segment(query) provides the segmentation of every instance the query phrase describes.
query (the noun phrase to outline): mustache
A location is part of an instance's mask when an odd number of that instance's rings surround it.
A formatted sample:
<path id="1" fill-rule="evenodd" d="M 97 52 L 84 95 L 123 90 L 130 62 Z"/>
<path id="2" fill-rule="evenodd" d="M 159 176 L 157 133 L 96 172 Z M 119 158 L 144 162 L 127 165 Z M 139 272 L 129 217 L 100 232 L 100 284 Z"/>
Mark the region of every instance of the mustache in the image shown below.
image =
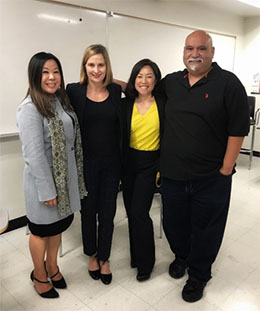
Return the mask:
<path id="1" fill-rule="evenodd" d="M 198 61 L 202 63 L 203 63 L 203 59 L 199 57 L 192 57 L 187 60 L 188 64 L 189 62 Z"/>

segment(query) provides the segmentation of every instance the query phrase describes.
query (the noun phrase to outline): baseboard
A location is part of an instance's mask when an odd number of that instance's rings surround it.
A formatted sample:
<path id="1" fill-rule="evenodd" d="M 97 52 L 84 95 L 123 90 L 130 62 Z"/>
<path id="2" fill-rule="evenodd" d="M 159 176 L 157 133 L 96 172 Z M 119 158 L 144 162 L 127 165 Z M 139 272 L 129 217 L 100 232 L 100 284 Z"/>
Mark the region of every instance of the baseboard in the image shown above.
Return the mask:
<path id="1" fill-rule="evenodd" d="M 260 157 L 260 152 L 258 151 L 253 151 L 253 156 L 258 157 Z M 243 154 L 249 155 L 248 154 L 250 153 L 248 152 L 250 151 L 246 150 L 241 149 L 240 153 Z"/>
<path id="2" fill-rule="evenodd" d="M 4 234 L 10 231 L 23 227 L 27 225 L 27 220 L 26 216 L 21 216 L 21 217 L 13 219 L 9 221 L 9 224 L 6 230 L 1 234 Z"/>

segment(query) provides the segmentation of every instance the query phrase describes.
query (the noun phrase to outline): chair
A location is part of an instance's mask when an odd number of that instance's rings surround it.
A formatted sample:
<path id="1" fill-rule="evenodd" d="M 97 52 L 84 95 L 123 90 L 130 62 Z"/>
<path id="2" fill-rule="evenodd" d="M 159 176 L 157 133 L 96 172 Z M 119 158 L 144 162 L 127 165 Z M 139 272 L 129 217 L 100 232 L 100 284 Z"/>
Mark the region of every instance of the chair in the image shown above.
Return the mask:
<path id="1" fill-rule="evenodd" d="M 258 126 L 260 119 L 260 108 L 258 108 L 255 114 L 256 125 L 256 129 L 260 129 L 260 126 Z"/>
<path id="2" fill-rule="evenodd" d="M 6 208 L 0 207 L 0 234 L 2 234 L 8 227 L 9 221 L 9 217 L 8 210 Z"/>
<path id="3" fill-rule="evenodd" d="M 160 176 L 160 172 L 157 172 L 155 186 L 155 192 L 153 193 L 161 195 L 160 196 L 160 232 L 159 237 L 162 238 L 162 234 L 163 232 L 162 227 L 163 227 L 162 223 L 163 217 L 163 207 L 161 194 L 160 187 L 160 181 L 161 183 Z"/>
<path id="4" fill-rule="evenodd" d="M 162 225 L 163 211 L 163 207 L 162 202 L 160 189 L 158 188 L 157 188 L 154 193 L 155 195 L 159 195 L 160 197 L 160 207 L 159 205 L 160 211 L 160 221 L 159 234 L 159 238 L 162 238 Z"/>
<path id="5" fill-rule="evenodd" d="M 249 113 L 250 117 L 250 128 L 252 127 L 251 139 L 250 146 L 249 148 L 241 148 L 242 153 L 246 153 L 249 154 L 249 164 L 248 168 L 250 171 L 251 167 L 252 160 L 254 148 L 255 132 L 257 124 L 258 114 L 259 108 L 255 113 L 255 106 L 256 98 L 253 96 L 248 96 Z"/>
<path id="6" fill-rule="evenodd" d="M 255 113 L 255 118 L 256 124 L 255 125 L 257 130 L 260 130 L 259 122 L 260 120 L 260 109 L 259 107 Z"/>

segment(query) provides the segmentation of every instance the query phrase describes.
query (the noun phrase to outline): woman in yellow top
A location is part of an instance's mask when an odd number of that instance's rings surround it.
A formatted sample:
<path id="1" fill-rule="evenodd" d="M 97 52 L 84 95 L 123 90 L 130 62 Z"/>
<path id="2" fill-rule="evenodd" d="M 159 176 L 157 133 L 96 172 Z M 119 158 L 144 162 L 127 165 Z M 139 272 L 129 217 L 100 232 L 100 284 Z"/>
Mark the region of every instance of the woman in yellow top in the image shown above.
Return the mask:
<path id="1" fill-rule="evenodd" d="M 122 108 L 123 114 L 124 134 L 123 145 L 124 155 L 122 181 L 123 197 L 128 218 L 130 242 L 131 268 L 138 268 L 137 281 L 143 281 L 149 279 L 155 262 L 155 250 L 153 224 L 149 214 L 155 189 L 156 174 L 158 169 L 161 129 L 163 128 L 163 104 L 164 100 L 156 94 L 156 87 L 161 77 L 160 71 L 157 65 L 149 59 L 142 59 L 133 68 L 125 90 L 126 98 L 122 99 L 123 103 Z"/>

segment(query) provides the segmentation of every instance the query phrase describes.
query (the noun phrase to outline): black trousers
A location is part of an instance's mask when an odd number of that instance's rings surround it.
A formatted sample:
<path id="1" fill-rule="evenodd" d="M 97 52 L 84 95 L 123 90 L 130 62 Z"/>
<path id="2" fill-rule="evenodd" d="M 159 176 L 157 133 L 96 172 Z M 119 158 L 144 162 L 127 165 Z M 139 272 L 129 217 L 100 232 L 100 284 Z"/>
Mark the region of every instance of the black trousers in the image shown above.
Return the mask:
<path id="1" fill-rule="evenodd" d="M 128 219 L 129 228 L 130 248 L 131 262 L 137 266 L 139 273 L 151 273 L 155 262 L 155 250 L 154 237 L 153 222 L 149 214 L 155 190 L 155 182 L 159 156 L 159 151 L 142 151 L 130 149 L 127 164 L 127 166 L 124 171 L 122 188 L 123 190 L 123 197 Z"/>
<path id="2" fill-rule="evenodd" d="M 116 157 L 105 158 L 92 160 L 88 160 L 88 164 L 85 173 L 85 181 L 88 192 L 88 196 L 81 201 L 81 214 L 82 236 L 84 253 L 89 256 L 96 254 L 99 260 L 106 261 L 110 256 L 114 224 L 114 218 L 116 211 L 116 201 L 119 187 L 120 165 L 120 160 Z"/>
<path id="3" fill-rule="evenodd" d="M 194 181 L 178 181 L 162 177 L 161 182 L 161 189 L 163 204 L 163 225 L 166 236 L 172 250 L 176 257 L 186 260 L 188 267 L 188 272 L 191 277 L 207 282 L 211 277 L 211 267 L 218 253 L 223 238 L 228 212 L 230 199 L 232 176 L 225 176 L 220 174 L 218 176 L 210 177 Z"/>

